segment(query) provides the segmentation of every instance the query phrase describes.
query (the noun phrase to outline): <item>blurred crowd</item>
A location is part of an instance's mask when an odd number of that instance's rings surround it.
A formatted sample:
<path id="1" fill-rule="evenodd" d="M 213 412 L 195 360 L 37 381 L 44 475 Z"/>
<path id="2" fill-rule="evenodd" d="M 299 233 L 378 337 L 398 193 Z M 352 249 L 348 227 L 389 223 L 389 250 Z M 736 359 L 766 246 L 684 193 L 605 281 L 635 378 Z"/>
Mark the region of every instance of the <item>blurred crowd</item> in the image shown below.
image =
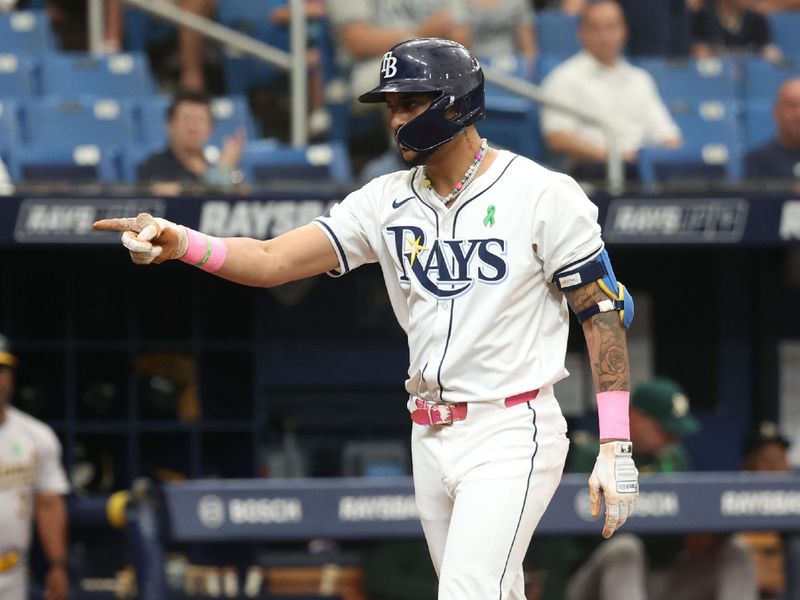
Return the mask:
<path id="1" fill-rule="evenodd" d="M 343 144 L 351 162 L 348 181 L 360 181 L 400 167 L 379 112 L 351 101 L 362 91 L 375 85 L 380 57 L 395 43 L 414 37 L 446 37 L 465 44 L 488 65 L 512 65 L 510 73 L 537 83 L 566 110 L 547 105 L 534 113 L 534 121 L 520 121 L 532 130 L 515 134 L 543 140 L 530 157 L 569 172 L 581 180 L 603 180 L 609 151 L 606 126 L 613 132 L 630 182 L 647 181 L 646 159 L 678 163 L 704 161 L 723 170 L 723 181 L 771 179 L 795 183 L 800 175 L 800 68 L 795 50 L 777 44 L 771 26 L 800 8 L 798 0 L 578 0 L 546 1 L 516 0 L 307 0 L 304 4 L 309 25 L 307 123 L 312 143 Z M 258 162 L 259 152 L 280 151 L 278 140 L 288 140 L 288 88 L 286 76 L 250 76 L 256 72 L 226 58 L 227 53 L 195 31 L 179 26 L 173 46 L 161 46 L 145 20 L 144 43 L 131 32 L 142 16 L 125 9 L 120 0 L 105 0 L 104 51 L 110 54 L 145 49 L 158 80 L 156 94 L 173 96 L 171 106 L 208 103 L 215 97 L 244 91 L 249 95 L 245 110 L 257 126 L 247 133 L 240 128 L 214 136 L 214 115 L 199 109 L 184 117 L 185 110 L 165 111 L 163 147 L 123 152 L 125 162 L 131 162 L 125 182 L 170 183 L 153 189 L 160 194 L 184 192 L 189 182 L 234 189 L 254 178 L 253 169 L 238 163 Z M 773 118 L 766 124 L 762 96 L 758 97 L 761 122 L 750 116 L 753 97 L 729 98 L 723 88 L 704 98 L 676 97 L 654 70 L 654 59 L 694 70 L 704 74 L 727 67 L 708 61 L 757 60 L 775 71 L 772 94 Z M 213 0 L 178 0 L 176 4 L 185 11 L 231 26 L 277 46 L 287 47 L 289 12 L 287 2 L 274 1 L 257 8 L 250 2 L 247 18 Z M 0 10 L 46 9 L 63 50 L 86 50 L 86 3 L 63 0 L 4 0 Z M 740 131 L 728 141 L 715 138 L 722 124 L 705 141 L 685 117 L 689 112 L 728 123 L 725 110 L 736 111 L 734 127 L 763 131 L 749 138 Z M 0 158 L 12 159 L 8 169 L 0 166 L 0 188 L 29 176 L 0 138 Z M 526 152 L 492 125 L 492 96 L 503 93 L 489 86 L 487 131 L 490 143 Z M 194 150 L 185 150 L 181 128 L 194 127 Z M 0 87 L 0 101 L 10 95 Z M 733 75 L 742 80 L 741 68 Z"/>

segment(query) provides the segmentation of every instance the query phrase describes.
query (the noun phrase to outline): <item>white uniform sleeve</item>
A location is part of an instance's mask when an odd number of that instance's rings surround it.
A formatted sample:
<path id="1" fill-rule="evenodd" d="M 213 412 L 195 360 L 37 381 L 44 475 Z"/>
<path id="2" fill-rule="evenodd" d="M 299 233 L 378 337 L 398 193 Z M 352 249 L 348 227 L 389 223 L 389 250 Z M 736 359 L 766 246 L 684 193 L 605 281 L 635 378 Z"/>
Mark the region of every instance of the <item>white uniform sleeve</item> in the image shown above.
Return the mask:
<path id="1" fill-rule="evenodd" d="M 317 226 L 329 237 L 339 260 L 339 268 L 328 273 L 335 278 L 345 274 L 363 264 L 377 262 L 378 258 L 372 237 L 377 226 L 374 222 L 366 186 L 349 194 L 341 203 L 337 203 L 324 215 L 311 222 Z"/>
<path id="2" fill-rule="evenodd" d="M 649 73 L 644 72 L 643 75 L 646 79 L 645 89 L 647 90 L 648 100 L 642 104 L 647 108 L 647 126 L 645 129 L 648 138 L 647 143 L 660 144 L 670 139 L 681 138 L 681 132 L 679 128 L 672 118 L 660 95 L 656 83 Z"/>
<path id="3" fill-rule="evenodd" d="M 532 238 L 535 254 L 542 263 L 546 279 L 552 281 L 554 274 L 566 267 L 580 264 L 598 254 L 603 248 L 600 226 L 597 221 L 598 209 L 588 198 L 573 178 L 559 174 L 540 196 L 534 209 Z"/>
<path id="4" fill-rule="evenodd" d="M 37 433 L 37 458 L 34 488 L 37 493 L 64 494 L 69 493 L 69 485 L 61 461 L 61 445 L 54 433 L 50 428 L 42 424 Z"/>

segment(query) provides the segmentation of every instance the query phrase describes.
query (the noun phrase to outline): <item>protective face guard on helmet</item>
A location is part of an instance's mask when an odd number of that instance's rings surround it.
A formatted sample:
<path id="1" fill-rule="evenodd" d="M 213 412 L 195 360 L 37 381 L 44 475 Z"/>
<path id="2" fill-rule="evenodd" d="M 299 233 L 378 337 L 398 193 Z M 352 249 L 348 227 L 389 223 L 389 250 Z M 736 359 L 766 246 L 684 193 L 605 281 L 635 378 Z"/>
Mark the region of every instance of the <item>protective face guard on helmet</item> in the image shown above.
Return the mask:
<path id="1" fill-rule="evenodd" d="M 402 145 L 411 150 L 418 152 L 426 152 L 431 151 L 449 141 L 469 125 L 483 117 L 477 114 L 481 109 L 472 105 L 471 98 L 465 97 L 457 100 L 451 95 L 442 95 L 433 101 L 429 107 L 417 117 L 404 125 L 398 130 L 397 139 Z M 458 114 L 452 119 L 447 116 L 447 111 L 455 105 Z"/>

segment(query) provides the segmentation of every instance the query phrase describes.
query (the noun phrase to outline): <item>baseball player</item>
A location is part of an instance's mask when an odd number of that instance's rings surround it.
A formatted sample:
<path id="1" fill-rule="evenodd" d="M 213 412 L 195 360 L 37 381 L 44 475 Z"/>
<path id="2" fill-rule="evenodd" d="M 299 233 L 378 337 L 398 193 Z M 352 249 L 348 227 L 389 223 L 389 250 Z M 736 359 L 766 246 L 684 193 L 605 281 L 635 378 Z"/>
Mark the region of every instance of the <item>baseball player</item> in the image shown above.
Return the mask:
<path id="1" fill-rule="evenodd" d="M 18 359 L 10 352 L 7 339 L 0 334 L 0 533 L 0 600 L 27 600 L 27 556 L 31 538 L 31 522 L 35 519 L 42 547 L 49 563 L 45 584 L 45 599 L 50 600 L 64 600 L 68 593 L 68 579 L 66 567 L 67 544 L 66 539 L 67 524 L 65 504 L 62 497 L 68 490 L 67 480 L 60 462 L 61 447 L 53 431 L 43 423 L 9 405 L 13 393 L 14 371 Z"/>
<path id="2" fill-rule="evenodd" d="M 391 304 L 409 343 L 408 407 L 413 424 L 411 441 L 415 495 L 430 554 L 439 577 L 440 600 L 524 599 L 522 562 L 534 530 L 559 483 L 567 451 L 566 423 L 553 393 L 553 384 L 568 375 L 564 365 L 568 331 L 567 300 L 577 315 L 585 333 L 598 397 L 602 445 L 589 483 L 593 515 L 598 516 L 605 498 L 604 537 L 610 537 L 632 511 L 639 487 L 628 430 L 629 377 L 625 330 L 633 316 L 632 298 L 616 280 L 600 234 L 596 208 L 571 178 L 548 170 L 523 157 L 488 147 L 474 125 L 484 114 L 484 78 L 480 65 L 463 46 L 445 39 L 414 39 L 395 46 L 383 56 L 378 86 L 359 97 L 361 102 L 386 104 L 400 155 L 411 168 L 374 179 L 312 223 L 267 241 L 242 238 L 215 238 L 147 214 L 96 222 L 95 229 L 123 231 L 122 240 L 136 264 L 178 259 L 237 283 L 267 287 L 326 272 L 339 277 L 366 263 L 380 264 Z"/>

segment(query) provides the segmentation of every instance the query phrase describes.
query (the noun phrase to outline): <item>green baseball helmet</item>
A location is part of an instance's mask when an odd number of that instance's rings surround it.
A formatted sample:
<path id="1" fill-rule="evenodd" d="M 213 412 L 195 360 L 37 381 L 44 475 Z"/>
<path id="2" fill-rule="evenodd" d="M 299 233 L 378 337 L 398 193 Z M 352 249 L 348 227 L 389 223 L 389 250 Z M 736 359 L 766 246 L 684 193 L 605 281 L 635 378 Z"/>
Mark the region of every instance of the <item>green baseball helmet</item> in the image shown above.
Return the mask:
<path id="1" fill-rule="evenodd" d="M 655 377 L 638 386 L 632 391 L 631 405 L 653 418 L 668 432 L 679 437 L 698 432 L 700 428 L 699 422 L 691 415 L 688 397 L 682 387 L 674 380 L 662 377 Z"/>

